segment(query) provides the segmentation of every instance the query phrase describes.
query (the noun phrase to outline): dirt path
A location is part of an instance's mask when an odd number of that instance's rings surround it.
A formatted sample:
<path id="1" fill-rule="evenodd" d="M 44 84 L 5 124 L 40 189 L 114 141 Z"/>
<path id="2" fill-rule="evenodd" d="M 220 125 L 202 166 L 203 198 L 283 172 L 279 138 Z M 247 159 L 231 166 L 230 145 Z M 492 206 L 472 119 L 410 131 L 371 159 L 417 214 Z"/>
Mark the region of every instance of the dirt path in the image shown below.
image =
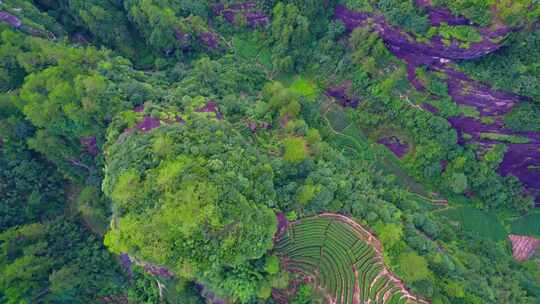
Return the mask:
<path id="1" fill-rule="evenodd" d="M 352 267 L 354 275 L 354 279 L 355 279 L 354 283 L 353 302 L 352 304 L 361 304 L 360 301 L 361 292 L 360 290 L 359 275 L 357 270 L 355 266 L 353 265 Z"/>

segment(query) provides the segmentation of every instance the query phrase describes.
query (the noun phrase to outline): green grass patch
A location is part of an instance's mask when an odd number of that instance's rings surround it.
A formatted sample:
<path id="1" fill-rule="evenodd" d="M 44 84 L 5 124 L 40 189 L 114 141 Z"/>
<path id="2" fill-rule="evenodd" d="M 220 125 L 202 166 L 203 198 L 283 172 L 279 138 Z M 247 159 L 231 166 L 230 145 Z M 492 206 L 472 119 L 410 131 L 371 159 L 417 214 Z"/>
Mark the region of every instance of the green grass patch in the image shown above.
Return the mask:
<path id="1" fill-rule="evenodd" d="M 516 144 L 524 144 L 530 142 L 527 138 L 519 136 L 502 134 L 494 133 L 481 133 L 480 136 L 483 139 L 493 140 L 506 142 Z"/>
<path id="2" fill-rule="evenodd" d="M 540 212 L 534 211 L 522 217 L 520 217 L 512 221 L 510 227 L 511 233 L 521 235 L 540 237 Z"/>
<path id="3" fill-rule="evenodd" d="M 248 37 L 242 37 L 239 35 L 233 36 L 232 43 L 233 47 L 239 57 L 248 60 L 253 60 L 258 62 L 268 69 L 272 68 L 271 52 L 268 49 L 263 47 L 262 43 L 259 42 L 252 38 Z"/>
<path id="4" fill-rule="evenodd" d="M 406 172 L 394 159 L 397 158 L 391 152 L 387 151 L 387 157 L 385 157 L 378 167 L 380 169 L 385 173 L 390 174 L 396 176 L 396 183 L 402 186 L 411 192 L 416 193 L 424 197 L 430 197 L 430 195 L 425 189 L 423 185 L 417 182 L 410 176 Z"/>
<path id="5" fill-rule="evenodd" d="M 329 122 L 332 129 L 333 129 L 337 132 L 343 132 L 344 129 L 350 125 L 350 122 L 344 111 L 337 106 L 333 105 L 331 105 L 329 110 L 326 112 L 325 116 Z"/>
<path id="6" fill-rule="evenodd" d="M 337 146 L 343 148 L 348 148 L 356 151 L 356 155 L 364 159 L 371 160 L 379 170 L 386 174 L 391 174 L 396 176 L 396 183 L 415 193 L 425 197 L 430 197 L 424 186 L 417 182 L 410 176 L 406 172 L 400 165 L 400 160 L 391 152 L 384 148 L 371 145 L 369 140 L 362 129 L 357 124 L 351 123 L 344 110 L 336 105 L 331 105 L 325 116 L 333 129 L 341 134 L 333 136 L 330 140 Z M 379 129 L 370 135 L 372 141 L 376 141 L 378 136 L 392 135 L 396 133 L 388 129 Z"/>
<path id="7" fill-rule="evenodd" d="M 476 108 L 471 106 L 459 105 L 459 109 L 463 114 L 464 116 L 478 119 L 479 117 L 480 119 L 480 114 L 476 109 Z"/>
<path id="8" fill-rule="evenodd" d="M 368 141 L 361 129 L 351 122 L 344 110 L 340 107 L 334 104 L 332 104 L 324 116 L 329 125 L 327 128 L 333 130 L 330 133 L 329 137 L 330 142 L 336 147 L 340 149 L 347 154 L 364 160 L 368 160 L 374 162 L 376 158 L 374 151 L 370 146 Z"/>
<path id="9" fill-rule="evenodd" d="M 471 26 L 464 25 L 450 26 L 444 23 L 437 27 L 431 27 L 426 35 L 430 38 L 436 35 L 439 35 L 444 38 L 442 39 L 449 40 L 455 39 L 463 42 L 476 43 L 481 42 L 483 39 L 481 35 L 477 29 Z"/>
<path id="10" fill-rule="evenodd" d="M 232 42 L 233 46 L 236 51 L 237 55 L 243 58 L 254 58 L 258 55 L 260 50 L 256 42 L 240 38 L 239 36 L 234 36 L 232 40 Z"/>
<path id="11" fill-rule="evenodd" d="M 316 84 L 312 82 L 301 76 L 297 76 L 292 82 L 289 88 L 291 90 L 295 93 L 306 98 L 306 99 L 310 101 L 314 101 L 320 91 Z"/>
<path id="12" fill-rule="evenodd" d="M 505 228 L 494 213 L 469 207 L 457 207 L 459 208 L 450 209 L 439 213 L 453 221 L 457 222 L 462 230 L 482 237 L 491 239 L 495 241 L 503 240 L 507 237 L 507 232 Z"/>

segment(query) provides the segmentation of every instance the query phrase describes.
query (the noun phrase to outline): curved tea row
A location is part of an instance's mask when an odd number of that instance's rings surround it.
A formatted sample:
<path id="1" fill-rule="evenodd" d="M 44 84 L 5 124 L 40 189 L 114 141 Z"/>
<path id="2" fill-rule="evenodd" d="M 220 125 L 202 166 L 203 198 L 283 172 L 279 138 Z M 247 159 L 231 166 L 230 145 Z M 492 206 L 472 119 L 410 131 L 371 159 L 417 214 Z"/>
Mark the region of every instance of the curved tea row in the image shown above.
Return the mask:
<path id="1" fill-rule="evenodd" d="M 384 265 L 380 251 L 380 242 L 366 230 L 349 218 L 339 215 L 326 213 L 314 217 L 306 218 L 290 224 L 286 231 L 277 242 L 276 249 L 281 258 L 282 264 L 290 271 L 312 278 L 314 283 L 326 296 L 329 303 L 357 304 L 364 303 L 428 303 L 408 292 L 400 280 L 391 273 Z"/>

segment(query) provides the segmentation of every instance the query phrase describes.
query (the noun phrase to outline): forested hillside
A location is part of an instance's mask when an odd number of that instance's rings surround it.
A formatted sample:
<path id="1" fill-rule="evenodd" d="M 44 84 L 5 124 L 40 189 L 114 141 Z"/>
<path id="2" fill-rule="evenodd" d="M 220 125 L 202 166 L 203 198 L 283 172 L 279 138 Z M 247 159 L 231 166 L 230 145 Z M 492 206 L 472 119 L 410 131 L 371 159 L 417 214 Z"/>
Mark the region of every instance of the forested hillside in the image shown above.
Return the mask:
<path id="1" fill-rule="evenodd" d="M 540 3 L 535 0 L 186 0 L 0 0 L 0 303 L 256 303 L 279 304 L 336 303 L 531 304 L 540 302 L 540 147 Z"/>

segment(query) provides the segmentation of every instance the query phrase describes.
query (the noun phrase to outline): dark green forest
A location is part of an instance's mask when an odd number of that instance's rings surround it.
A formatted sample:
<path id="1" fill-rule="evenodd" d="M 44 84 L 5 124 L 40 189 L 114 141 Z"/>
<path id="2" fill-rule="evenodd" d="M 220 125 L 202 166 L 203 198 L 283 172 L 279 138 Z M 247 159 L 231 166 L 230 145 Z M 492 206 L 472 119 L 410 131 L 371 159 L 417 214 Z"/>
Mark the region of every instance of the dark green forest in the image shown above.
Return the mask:
<path id="1" fill-rule="evenodd" d="M 268 304 L 340 303 L 527 304 L 540 303 L 540 15 L 540 2 L 533 0 L 281 0 L 0 0 L 0 303 L 163 303 Z M 321 262 L 323 247 L 334 257 L 314 273 L 294 271 L 294 259 L 309 261 L 314 251 Z M 373 269 L 351 260 L 369 248 Z M 345 218 L 361 226 L 365 233 L 337 224 Z M 336 215 L 331 223 L 310 221 L 322 213 Z M 380 273 L 394 281 L 377 281 Z M 398 285 L 404 296 L 392 296 Z M 313 250 L 303 252 L 297 243 Z"/>

